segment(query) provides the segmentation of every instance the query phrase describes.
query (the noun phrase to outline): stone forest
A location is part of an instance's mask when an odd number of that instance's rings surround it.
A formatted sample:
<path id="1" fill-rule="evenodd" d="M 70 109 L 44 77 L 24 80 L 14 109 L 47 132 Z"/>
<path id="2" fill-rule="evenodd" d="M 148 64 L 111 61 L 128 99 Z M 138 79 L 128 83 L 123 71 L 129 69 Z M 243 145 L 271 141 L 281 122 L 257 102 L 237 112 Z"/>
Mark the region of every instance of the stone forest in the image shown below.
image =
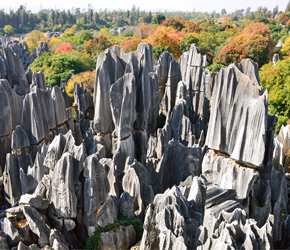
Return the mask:
<path id="1" fill-rule="evenodd" d="M 124 52 L 119 45 L 112 46 L 98 56 L 93 98 L 84 84 L 74 84 L 75 116 L 63 87 L 48 87 L 43 72 L 32 72 L 27 66 L 44 51 L 49 50 L 44 42 L 29 56 L 26 47 L 17 42 L 2 37 L 0 55 L 0 195 L 0 249 L 7 249 L 124 249 L 278 249 L 290 247 L 290 222 L 288 196 L 289 190 L 287 168 L 289 164 L 287 153 L 290 148 L 290 126 L 282 126 L 280 132 L 275 137 L 275 128 L 279 117 L 268 113 L 268 92 L 263 90 L 260 84 L 258 64 L 250 59 L 235 62 L 215 73 L 206 70 L 207 60 L 205 55 L 200 54 L 196 45 L 192 44 L 189 51 L 183 53 L 178 61 L 167 51 L 162 53 L 154 66 L 152 47 L 149 43 L 140 43 L 136 51 Z"/>

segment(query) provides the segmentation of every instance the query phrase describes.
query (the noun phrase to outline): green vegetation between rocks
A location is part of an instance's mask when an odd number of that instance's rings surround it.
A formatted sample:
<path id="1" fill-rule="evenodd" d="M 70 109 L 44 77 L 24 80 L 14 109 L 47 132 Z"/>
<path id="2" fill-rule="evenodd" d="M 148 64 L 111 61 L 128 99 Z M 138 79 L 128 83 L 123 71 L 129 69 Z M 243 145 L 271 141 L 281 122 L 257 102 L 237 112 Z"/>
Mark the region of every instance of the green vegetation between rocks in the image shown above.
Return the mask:
<path id="1" fill-rule="evenodd" d="M 31 66 L 31 71 L 36 72 L 42 70 L 46 79 L 47 85 L 52 87 L 60 84 L 60 82 L 65 82 L 73 75 L 71 74 L 76 74 L 85 71 L 87 68 L 86 64 L 80 58 L 75 55 L 71 55 L 63 53 L 45 53 L 39 57 Z"/>
<path id="2" fill-rule="evenodd" d="M 112 224 L 105 227 L 98 227 L 93 236 L 89 237 L 83 249 L 101 249 L 101 239 L 100 237 L 101 233 L 106 232 L 117 229 L 120 226 L 127 226 L 132 225 L 134 228 L 136 232 L 136 242 L 137 242 L 142 239 L 143 229 L 143 225 L 140 219 L 135 218 L 133 219 L 129 219 L 125 217 L 119 217 L 118 222 Z"/>

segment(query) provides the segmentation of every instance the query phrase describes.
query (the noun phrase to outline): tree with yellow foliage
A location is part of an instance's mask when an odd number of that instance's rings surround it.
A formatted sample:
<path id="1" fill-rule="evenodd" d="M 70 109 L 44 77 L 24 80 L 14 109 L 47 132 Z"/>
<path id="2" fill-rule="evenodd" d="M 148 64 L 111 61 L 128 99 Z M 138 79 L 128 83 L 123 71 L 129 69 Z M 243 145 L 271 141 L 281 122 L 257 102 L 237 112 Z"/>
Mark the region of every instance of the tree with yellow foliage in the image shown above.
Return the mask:
<path id="1" fill-rule="evenodd" d="M 3 29 L 4 33 L 8 36 L 9 36 L 13 35 L 15 31 L 13 27 L 10 25 L 5 25 Z"/>
<path id="2" fill-rule="evenodd" d="M 61 40 L 55 37 L 53 37 L 49 39 L 48 38 L 47 42 L 49 49 L 54 52 L 55 50 L 61 42 Z"/>
<path id="3" fill-rule="evenodd" d="M 68 81 L 66 86 L 65 89 L 68 96 L 73 97 L 74 95 L 74 84 L 75 82 L 80 83 L 82 82 L 84 86 L 90 90 L 91 94 L 93 94 L 95 81 L 96 72 L 95 70 L 93 71 L 88 71 L 82 72 L 78 74 L 73 75 Z"/>
<path id="4" fill-rule="evenodd" d="M 281 56 L 285 58 L 289 58 L 290 54 L 290 37 L 286 39 L 284 43 L 284 45 L 281 49 L 280 52 Z"/>
<path id="5" fill-rule="evenodd" d="M 45 40 L 45 35 L 41 32 L 37 30 L 34 30 L 28 34 L 23 41 L 25 41 L 27 43 L 28 47 L 30 53 L 32 53 L 34 49 L 38 47 L 39 43 Z"/>

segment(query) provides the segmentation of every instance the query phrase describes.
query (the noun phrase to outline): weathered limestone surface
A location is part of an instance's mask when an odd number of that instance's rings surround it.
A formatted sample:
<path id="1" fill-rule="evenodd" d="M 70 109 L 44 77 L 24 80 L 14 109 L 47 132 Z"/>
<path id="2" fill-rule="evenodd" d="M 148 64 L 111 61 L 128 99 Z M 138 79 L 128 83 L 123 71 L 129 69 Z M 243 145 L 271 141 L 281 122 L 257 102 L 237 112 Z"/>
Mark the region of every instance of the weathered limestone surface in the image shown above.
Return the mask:
<path id="1" fill-rule="evenodd" d="M 34 86 L 36 86 L 41 89 L 46 89 L 47 87 L 45 80 L 45 79 L 44 75 L 42 71 L 35 73 L 34 71 L 32 74 L 31 70 L 29 73 L 31 72 L 31 80 L 30 89 L 33 89 Z"/>
<path id="2" fill-rule="evenodd" d="M 288 126 L 282 126 L 280 131 L 278 135 L 274 140 L 275 147 L 274 150 L 274 160 L 273 164 L 277 166 L 282 165 L 280 166 L 289 167 L 289 161 L 286 157 L 286 153 L 290 150 L 290 125 L 286 125 Z"/>
<path id="3" fill-rule="evenodd" d="M 5 79 L 0 79 L 0 104 L 1 108 L 0 113 L 0 165 L 3 172 L 3 170 L 5 165 L 6 155 L 8 153 L 11 151 L 11 136 L 13 129 L 15 129 L 17 125 L 19 125 L 21 120 L 22 106 L 23 97 L 19 95 L 12 89 L 10 83 Z"/>
<path id="4" fill-rule="evenodd" d="M 43 72 L 24 72 L 22 59 L 18 57 L 27 47 L 9 41 L 2 47 L 0 38 L 0 229 L 0 246 L 21 249 L 77 249 L 100 227 L 107 228 L 114 223 L 114 229 L 100 234 L 103 249 L 127 249 L 137 243 L 140 232 L 131 225 L 122 226 L 115 224 L 121 216 L 141 220 L 145 226 L 139 249 L 280 249 L 289 248 L 290 211 L 288 174 L 290 163 L 287 153 L 290 149 L 289 128 L 284 126 L 274 142 L 274 133 L 278 116 L 268 114 L 267 93 L 263 93 L 259 83 L 258 65 L 248 59 L 231 65 L 217 73 L 210 73 L 206 68 L 206 57 L 198 52 L 196 45 L 192 45 L 189 51 L 184 53 L 178 62 L 169 52 L 164 52 L 159 58 L 157 66 L 153 67 L 152 46 L 148 44 L 140 44 L 135 52 L 126 53 L 118 46 L 114 46 L 98 57 L 94 95 L 93 102 L 88 91 L 82 84 L 75 83 L 74 97 L 77 116 L 74 122 L 74 111 L 65 107 L 70 103 L 64 98 L 64 87 L 47 88 Z M 41 44 L 31 57 L 35 58 L 48 49 L 46 44 Z M 94 110 L 94 119 L 89 115 Z"/>
<path id="5" fill-rule="evenodd" d="M 188 208 L 187 201 L 180 191 L 178 187 L 173 187 L 172 189 L 168 189 L 164 194 L 159 194 L 155 196 L 153 203 L 148 206 L 144 223 L 144 231 L 142 239 L 140 249 L 186 249 L 189 247 L 187 234 L 188 236 L 187 224 L 189 215 L 188 214 Z"/>
<path id="6" fill-rule="evenodd" d="M 50 50 L 47 43 L 43 41 L 39 43 L 38 47 L 34 49 L 30 56 L 32 62 L 41 56 L 41 54 L 45 53 L 46 52 L 50 52 Z"/>
<path id="7" fill-rule="evenodd" d="M 257 74 L 252 67 L 247 66 L 249 63 L 255 64 L 248 59 L 240 64 L 235 63 L 220 71 L 214 84 L 212 100 L 211 112 L 206 140 L 206 145 L 210 148 L 226 153 L 233 159 L 244 162 L 256 167 L 262 166 L 264 158 L 266 141 L 265 134 L 266 134 L 268 114 L 267 103 L 268 96 L 267 91 L 263 94 L 261 87 L 258 83 L 256 78 Z"/>
<path id="8" fill-rule="evenodd" d="M 107 195 L 110 189 L 109 184 L 107 177 L 107 173 L 106 173 L 104 168 L 101 164 L 98 159 L 95 155 L 90 155 L 86 160 L 84 166 L 84 175 L 85 179 L 84 188 L 84 211 L 89 215 L 94 214 L 107 199 Z"/>
<path id="9" fill-rule="evenodd" d="M 174 185 L 178 185 L 180 182 L 185 180 L 189 175 L 196 176 L 200 175 L 200 166 L 201 162 L 200 161 L 201 153 L 200 148 L 194 148 L 186 147 L 179 143 L 174 142 L 170 142 L 166 147 L 162 158 L 158 165 L 156 170 L 158 174 L 157 192 L 164 192 L 168 188 L 172 187 Z"/>
<path id="10" fill-rule="evenodd" d="M 213 150 L 209 150 L 205 155 L 203 159 L 202 166 L 202 172 L 205 177 L 207 181 L 212 182 L 216 184 L 220 187 L 226 189 L 235 189 L 239 198 L 244 199 L 248 197 L 258 177 L 258 172 L 254 169 L 249 168 L 239 165 L 238 163 L 222 154 L 217 153 Z"/>
<path id="11" fill-rule="evenodd" d="M 77 118 L 79 123 L 80 121 L 80 120 L 85 118 L 85 113 L 87 110 L 89 108 L 93 106 L 93 102 L 92 100 L 90 91 L 85 87 L 84 87 L 82 83 L 79 84 L 75 82 L 74 87 L 74 101 L 77 113 Z"/>
<path id="12" fill-rule="evenodd" d="M 42 247 L 49 243 L 50 229 L 46 224 L 43 218 L 37 211 L 37 210 L 30 206 L 24 206 L 23 209 L 23 213 L 26 219 L 27 219 L 27 223 L 29 226 L 30 230 L 34 233 L 39 237 L 38 242 L 38 244 Z"/>
<path id="13" fill-rule="evenodd" d="M 126 227 L 124 226 L 119 226 L 117 229 L 106 232 L 101 233 L 100 237 L 102 243 L 103 249 L 130 249 L 134 244 L 136 240 L 136 233 L 132 225 Z"/>
<path id="14" fill-rule="evenodd" d="M 0 59 L 2 67 L 1 68 L 1 74 L 0 74 L 2 79 L 7 79 L 9 82 L 11 86 L 15 91 L 16 93 L 20 95 L 24 95 L 28 93 L 29 91 L 29 87 L 28 83 L 23 66 L 18 56 L 8 47 L 2 47 L 0 50 Z"/>
<path id="15" fill-rule="evenodd" d="M 104 138 L 109 134 L 113 135 L 111 143 L 104 144 L 108 150 L 115 154 L 119 152 L 125 160 L 128 156 L 135 157 L 135 151 L 133 138 L 130 138 L 134 130 L 150 132 L 153 133 L 157 125 L 158 107 L 159 105 L 157 76 L 153 73 L 152 50 L 151 45 L 145 44 L 140 44 L 136 52 L 126 53 L 119 46 L 115 46 L 107 50 L 98 58 L 96 74 L 96 80 L 94 92 L 95 115 L 94 118 L 94 131 Z"/>
<path id="16" fill-rule="evenodd" d="M 14 205 L 15 202 L 18 201 L 21 195 L 21 186 L 19 189 L 20 179 L 19 172 L 20 166 L 19 166 L 17 158 L 12 154 L 7 154 L 6 164 L 3 175 L 4 177 L 4 193 L 6 200 L 6 202 L 10 204 L 10 205 Z"/>
<path id="17" fill-rule="evenodd" d="M 135 88 L 136 84 L 134 75 L 132 73 L 126 74 L 114 83 L 111 87 L 110 92 L 111 106 L 112 116 L 115 128 L 114 136 L 121 140 L 125 139 L 131 135 L 133 130 L 133 125 L 137 117 L 136 108 L 136 92 Z"/>
<path id="18" fill-rule="evenodd" d="M 273 215 L 269 216 L 269 218 L 264 226 L 260 228 L 256 225 L 255 221 L 251 219 L 246 219 L 246 214 L 244 210 L 239 209 L 235 209 L 232 213 L 222 212 L 218 218 L 210 217 L 205 220 L 213 222 L 214 228 L 213 226 L 214 231 L 207 231 L 208 237 L 203 238 L 203 244 L 196 249 L 212 249 L 223 248 L 236 249 L 240 248 L 249 249 L 273 249 L 272 238 Z"/>
<path id="19" fill-rule="evenodd" d="M 154 195 L 152 188 L 149 184 L 148 177 L 148 171 L 146 167 L 141 164 L 136 160 L 132 160 L 129 156 L 126 161 L 125 169 L 124 170 L 125 174 L 122 180 L 122 184 L 123 188 L 130 196 L 134 198 L 133 210 L 134 210 L 136 216 L 144 217 L 145 210 L 148 205 L 153 201 Z"/>
<path id="20" fill-rule="evenodd" d="M 72 218 L 76 217 L 77 213 L 77 207 L 76 209 L 77 201 L 77 197 L 75 193 L 74 182 L 74 176 L 76 176 L 72 155 L 68 153 L 64 153 L 63 155 L 57 163 L 53 172 L 52 179 L 51 200 L 57 212 L 66 218 Z"/>
<path id="21" fill-rule="evenodd" d="M 31 59 L 29 56 L 29 52 L 28 47 L 26 42 L 20 43 L 20 42 L 10 38 L 11 37 L 0 37 L 0 47 L 9 47 L 19 58 L 24 68 L 24 70 L 26 70 L 28 66 L 32 63 Z"/>

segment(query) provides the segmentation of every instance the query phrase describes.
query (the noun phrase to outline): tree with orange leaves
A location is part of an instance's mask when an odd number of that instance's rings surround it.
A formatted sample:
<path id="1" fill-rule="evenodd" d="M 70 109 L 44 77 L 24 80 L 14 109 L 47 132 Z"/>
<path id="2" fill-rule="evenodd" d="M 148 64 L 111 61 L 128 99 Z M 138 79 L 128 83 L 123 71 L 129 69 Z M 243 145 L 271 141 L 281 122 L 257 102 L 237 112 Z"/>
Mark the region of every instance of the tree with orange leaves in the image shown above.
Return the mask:
<path id="1" fill-rule="evenodd" d="M 158 26 L 158 25 L 143 23 L 141 23 L 137 25 L 134 31 L 134 34 L 141 39 L 143 39 L 147 38 L 154 33 Z"/>
<path id="2" fill-rule="evenodd" d="M 261 23 L 251 23 L 246 27 L 242 33 L 236 36 L 227 38 L 227 42 L 233 43 L 230 45 L 233 49 L 235 47 L 234 44 L 237 44 L 237 49 L 243 51 L 244 55 L 248 58 L 250 58 L 256 62 L 261 66 L 265 64 L 272 57 L 274 44 L 273 40 L 269 36 L 270 32 L 268 27 Z M 225 53 L 229 53 L 228 48 L 229 45 L 225 45 L 218 55 L 215 60 L 222 64 L 227 65 L 231 63 L 235 60 L 240 60 L 235 56 L 230 53 L 228 58 Z M 232 53 L 235 54 L 235 52 Z"/>
<path id="3" fill-rule="evenodd" d="M 255 36 L 250 36 L 250 37 L 243 45 L 247 55 L 247 58 L 250 58 L 256 62 L 261 66 L 268 62 L 269 51 L 268 40 L 267 38 L 260 35 L 253 35 Z"/>
<path id="4" fill-rule="evenodd" d="M 242 45 L 232 42 L 223 47 L 220 51 L 218 55 L 214 59 L 214 63 L 217 64 L 229 65 L 235 61 L 239 62 L 244 59 L 246 58 L 246 52 Z"/>
<path id="5" fill-rule="evenodd" d="M 223 24 L 228 24 L 230 20 L 230 16 L 228 15 L 226 15 L 222 17 L 222 20 Z"/>
<path id="6" fill-rule="evenodd" d="M 181 31 L 184 31 L 188 33 L 199 33 L 200 31 L 199 25 L 191 20 L 188 20 L 190 21 L 186 22 L 184 26 L 186 27 Z"/>
<path id="7" fill-rule="evenodd" d="M 164 21 L 163 22 L 161 25 L 168 27 L 171 27 L 176 30 L 181 31 L 185 26 L 185 21 L 182 17 L 182 19 L 177 16 L 176 17 L 167 19 Z"/>
<path id="8" fill-rule="evenodd" d="M 150 43 L 154 46 L 158 46 L 163 48 L 168 47 L 170 47 L 171 52 L 177 59 L 180 57 L 180 53 L 178 45 L 182 38 L 184 34 L 183 33 L 179 33 L 174 29 L 172 27 L 168 27 L 161 25 L 156 30 L 148 39 Z"/>
<path id="9" fill-rule="evenodd" d="M 269 37 L 270 31 L 268 27 L 265 24 L 261 23 L 251 23 L 244 29 L 243 33 L 250 35 L 261 35 L 265 37 Z"/>
<path id="10" fill-rule="evenodd" d="M 142 40 L 134 37 L 126 37 L 121 43 L 120 45 L 123 50 L 127 52 L 129 52 L 137 50 L 138 45 L 140 44 Z"/>

